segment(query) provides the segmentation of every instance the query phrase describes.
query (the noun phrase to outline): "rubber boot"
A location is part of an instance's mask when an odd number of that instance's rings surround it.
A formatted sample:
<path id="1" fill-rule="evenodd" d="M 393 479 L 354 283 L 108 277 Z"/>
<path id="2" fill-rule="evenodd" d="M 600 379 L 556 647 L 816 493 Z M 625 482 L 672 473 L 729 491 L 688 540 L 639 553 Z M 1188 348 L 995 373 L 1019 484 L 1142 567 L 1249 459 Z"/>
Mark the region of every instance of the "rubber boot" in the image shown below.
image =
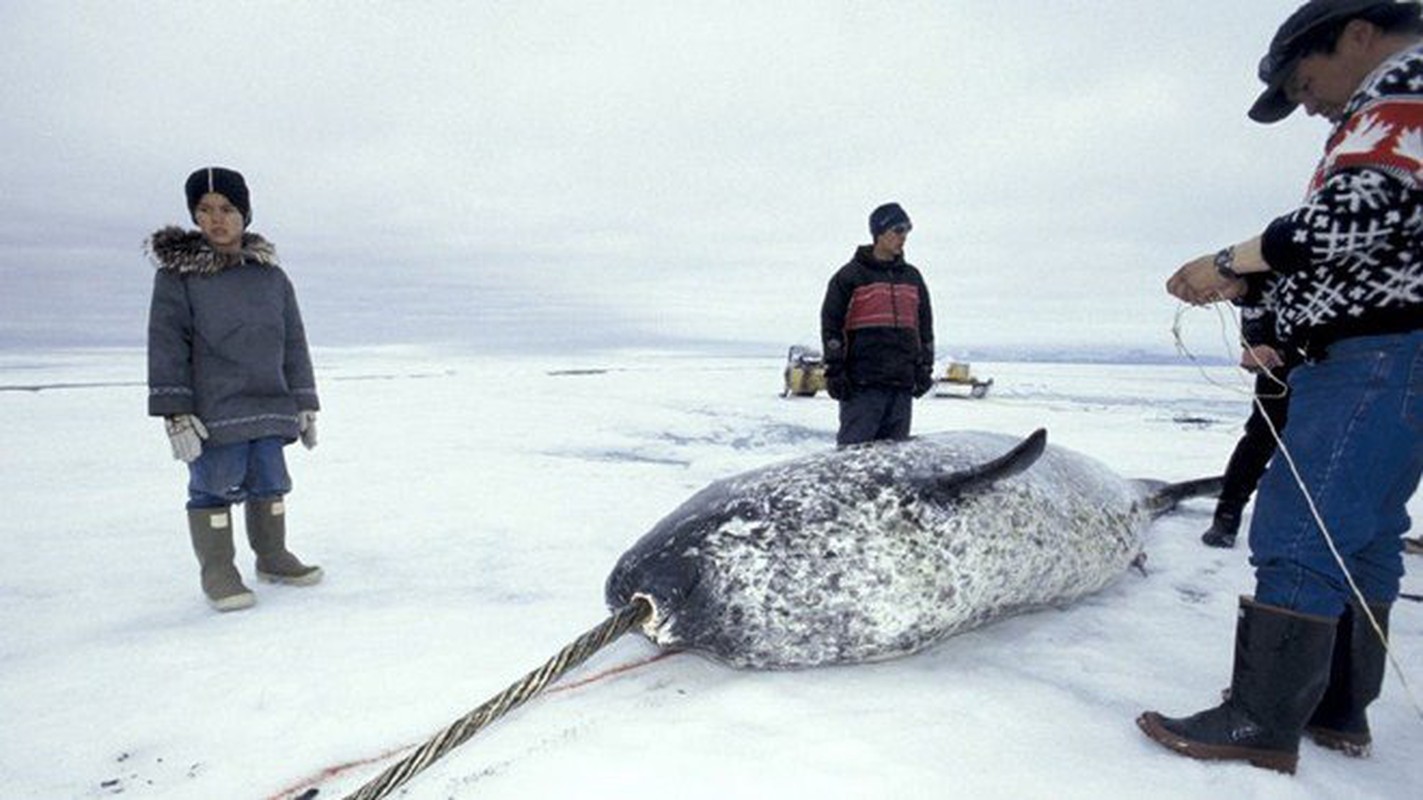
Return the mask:
<path id="1" fill-rule="evenodd" d="M 1328 684 L 1337 619 L 1313 616 L 1258 603 L 1242 596 L 1237 626 L 1233 676 L 1229 695 L 1221 705 L 1185 718 L 1167 718 L 1156 712 L 1145 712 L 1136 722 L 1147 736 L 1179 754 L 1202 760 L 1239 760 L 1263 768 L 1293 774 L 1297 766 L 1299 742 L 1305 725 Z"/>
<path id="2" fill-rule="evenodd" d="M 259 579 L 269 582 L 300 586 L 314 585 L 322 579 L 322 570 L 317 566 L 304 564 L 285 547 L 285 506 L 281 498 L 267 500 L 249 500 L 246 504 L 246 519 L 249 542 L 256 555 L 256 568 Z"/>
<path id="3" fill-rule="evenodd" d="M 1306 732 L 1319 745 L 1355 757 L 1368 757 L 1371 745 L 1371 736 L 1365 709 L 1379 696 L 1387 664 L 1386 644 L 1357 603 L 1351 603 L 1340 618 L 1334 647 L 1330 679 L 1323 697 L 1306 725 Z M 1370 603 L 1367 607 L 1386 638 L 1391 604 Z"/>
<path id="4" fill-rule="evenodd" d="M 199 562 L 202 589 L 210 605 L 218 611 L 226 612 L 248 608 L 255 604 L 255 596 L 243 583 L 239 572 L 234 564 L 235 554 L 230 509 L 224 508 L 188 509 L 188 518 L 191 541 Z"/>
<path id="5" fill-rule="evenodd" d="M 1208 529 L 1201 537 L 1201 541 L 1208 546 L 1220 548 L 1233 548 L 1241 522 L 1241 511 L 1237 509 L 1222 508 L 1218 507 L 1214 515 L 1212 523 Z"/>

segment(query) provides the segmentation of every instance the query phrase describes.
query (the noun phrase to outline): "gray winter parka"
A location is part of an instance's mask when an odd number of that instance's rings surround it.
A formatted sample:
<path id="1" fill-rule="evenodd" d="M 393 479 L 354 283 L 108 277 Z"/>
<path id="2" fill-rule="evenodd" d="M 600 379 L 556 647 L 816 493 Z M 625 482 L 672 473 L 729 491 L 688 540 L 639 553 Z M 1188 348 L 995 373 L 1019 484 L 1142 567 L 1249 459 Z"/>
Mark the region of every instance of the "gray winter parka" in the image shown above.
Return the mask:
<path id="1" fill-rule="evenodd" d="M 274 246 L 256 234 L 244 233 L 240 255 L 214 252 L 201 232 L 168 227 L 155 232 L 144 245 L 157 268 L 149 320 L 148 343 L 149 415 L 195 414 L 206 426 L 211 444 L 225 444 L 273 436 L 292 443 L 299 435 L 297 411 L 320 409 L 311 360 L 293 287 L 279 266 Z"/>

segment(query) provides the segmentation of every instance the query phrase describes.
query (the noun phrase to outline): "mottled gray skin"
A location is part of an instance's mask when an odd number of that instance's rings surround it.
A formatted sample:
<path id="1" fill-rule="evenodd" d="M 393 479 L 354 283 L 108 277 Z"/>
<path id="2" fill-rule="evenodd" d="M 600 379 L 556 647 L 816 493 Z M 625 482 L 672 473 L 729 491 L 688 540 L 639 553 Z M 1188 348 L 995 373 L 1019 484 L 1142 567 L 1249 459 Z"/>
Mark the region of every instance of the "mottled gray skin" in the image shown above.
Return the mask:
<path id="1" fill-rule="evenodd" d="M 614 609 L 641 595 L 653 602 L 654 614 L 643 630 L 658 646 L 695 649 L 737 667 L 782 668 L 880 660 L 915 653 L 954 634 L 1030 608 L 1064 604 L 1103 588 L 1131 564 L 1141 551 L 1140 534 L 1161 505 L 1145 486 L 1120 478 L 1097 461 L 1063 448 L 1043 445 L 1043 431 L 1024 442 L 998 434 L 959 431 L 896 443 L 880 443 L 806 457 L 724 479 L 708 486 L 659 523 L 622 556 L 606 583 L 606 599 Z"/>

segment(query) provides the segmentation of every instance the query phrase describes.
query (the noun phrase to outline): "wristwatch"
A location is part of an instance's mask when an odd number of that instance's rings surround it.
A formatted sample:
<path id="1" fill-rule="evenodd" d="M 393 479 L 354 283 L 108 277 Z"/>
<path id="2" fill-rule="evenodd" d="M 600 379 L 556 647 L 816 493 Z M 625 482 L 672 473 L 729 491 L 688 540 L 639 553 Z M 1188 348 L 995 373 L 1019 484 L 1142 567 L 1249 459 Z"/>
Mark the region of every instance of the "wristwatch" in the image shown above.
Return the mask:
<path id="1" fill-rule="evenodd" d="M 1243 276 L 1234 269 L 1234 261 L 1235 253 L 1234 246 L 1230 246 L 1218 251 L 1215 255 L 1213 261 L 1216 270 L 1223 277 L 1233 280 L 1242 280 Z"/>

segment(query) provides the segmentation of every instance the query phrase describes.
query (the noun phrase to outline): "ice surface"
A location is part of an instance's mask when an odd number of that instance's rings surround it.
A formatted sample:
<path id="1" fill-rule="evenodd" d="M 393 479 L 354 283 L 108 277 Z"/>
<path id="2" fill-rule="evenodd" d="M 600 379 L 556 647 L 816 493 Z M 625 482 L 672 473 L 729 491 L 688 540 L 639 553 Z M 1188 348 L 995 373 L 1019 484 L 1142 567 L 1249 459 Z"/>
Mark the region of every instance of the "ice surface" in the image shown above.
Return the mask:
<path id="1" fill-rule="evenodd" d="M 620 552 L 689 495 L 719 477 L 832 446 L 836 407 L 827 398 L 780 399 L 780 358 L 724 358 L 661 352 L 511 358 L 397 348 L 317 351 L 321 446 L 287 450 L 296 488 L 289 498 L 290 542 L 303 557 L 323 565 L 327 580 L 312 590 L 254 584 L 259 603 L 252 610 L 219 616 L 203 604 L 182 515 L 184 469 L 171 459 L 159 423 L 144 417 L 143 354 L 135 350 L 0 356 L 0 490 L 6 551 L 0 562 L 0 795 L 9 798 L 261 798 L 318 786 L 321 798 L 341 797 L 603 618 L 602 583 Z M 1206 708 L 1229 679 L 1236 596 L 1253 586 L 1243 546 L 1224 552 L 1198 544 L 1212 506 L 1194 500 L 1147 531 L 1147 575 L 1131 574 L 1072 607 L 1021 616 L 965 634 L 918 656 L 870 665 L 772 673 L 734 670 L 693 655 L 679 655 L 533 700 L 408 783 L 406 798 L 792 798 L 1417 797 L 1423 782 L 1423 715 L 1395 674 L 1371 710 L 1376 752 L 1362 762 L 1305 743 L 1294 778 L 1242 766 L 1201 764 L 1171 755 L 1139 734 L 1132 719 L 1148 707 L 1176 715 Z M 1247 401 L 1189 367 L 976 362 L 995 389 L 985 400 L 925 399 L 916 404 L 915 430 L 981 429 L 1019 436 L 1046 426 L 1052 441 L 1092 455 L 1126 476 L 1181 480 L 1219 472 L 1239 433 Z M 1393 615 L 1395 656 L 1411 684 L 1423 686 L 1423 606 L 1402 602 Z M 567 684 L 652 657 L 656 648 L 630 634 L 569 677 Z M 1212 369 L 1213 380 L 1237 386 L 1232 369 Z M 1405 578 L 1406 591 L 1423 591 L 1416 574 Z"/>

